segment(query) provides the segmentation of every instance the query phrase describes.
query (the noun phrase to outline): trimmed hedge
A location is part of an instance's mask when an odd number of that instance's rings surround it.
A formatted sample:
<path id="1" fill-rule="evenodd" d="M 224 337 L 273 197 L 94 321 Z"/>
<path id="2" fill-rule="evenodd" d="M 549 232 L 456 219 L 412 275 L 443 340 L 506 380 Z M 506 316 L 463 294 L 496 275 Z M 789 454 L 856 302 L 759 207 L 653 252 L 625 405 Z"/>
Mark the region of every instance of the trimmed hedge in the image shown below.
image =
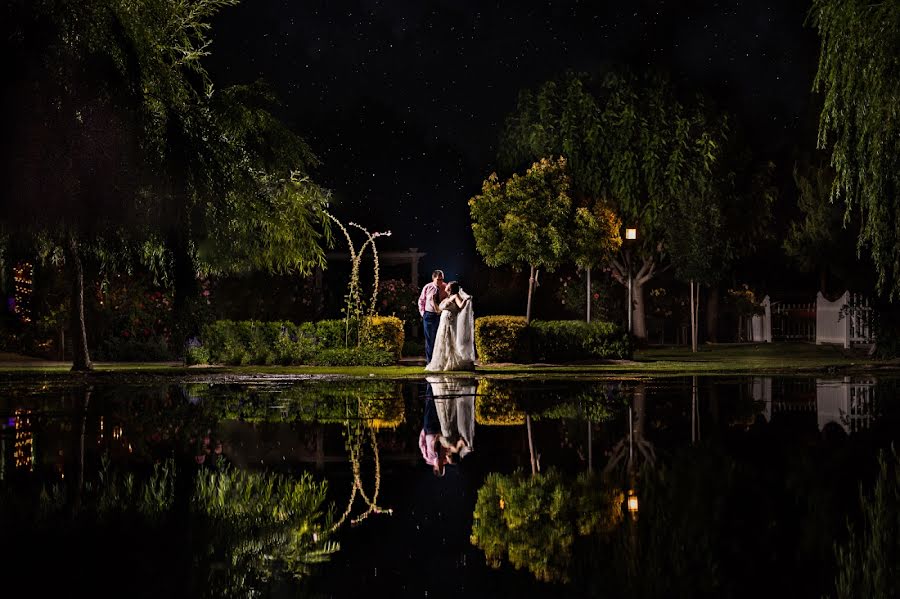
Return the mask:
<path id="1" fill-rule="evenodd" d="M 608 322 L 598 321 L 589 323 L 571 320 L 563 321 L 533 321 L 529 329 L 533 361 L 570 361 L 584 359 L 630 359 L 634 353 L 630 336 L 618 326 Z"/>
<path id="2" fill-rule="evenodd" d="M 241 321 L 219 320 L 203 328 L 201 348 L 192 348 L 186 359 L 195 364 L 205 357 L 207 362 L 234 365 L 308 364 L 319 365 L 389 365 L 399 359 L 403 341 L 402 323 L 394 317 L 377 317 L 368 320 L 364 326 L 365 342 L 357 348 L 355 335 L 351 335 L 351 347 L 344 347 L 347 331 L 344 320 L 327 320 L 314 323 L 295 324 L 288 321 Z"/>
<path id="3" fill-rule="evenodd" d="M 400 359 L 405 337 L 402 319 L 392 316 L 374 316 L 366 319 L 361 332 L 362 345 L 375 347 L 389 353 L 395 362 Z"/>
<path id="4" fill-rule="evenodd" d="M 482 363 L 511 362 L 558 362 L 585 359 L 630 359 L 633 354 L 632 338 L 616 325 L 607 322 L 557 321 L 534 321 L 528 326 L 523 317 L 507 316 L 489 316 L 476 319 L 475 334 L 477 352 Z"/>
<path id="5" fill-rule="evenodd" d="M 509 362 L 529 362 L 530 350 L 528 344 L 527 325 L 525 317 L 513 316 L 486 316 L 475 319 L 475 340 L 477 353 L 481 362 L 486 363 Z"/>

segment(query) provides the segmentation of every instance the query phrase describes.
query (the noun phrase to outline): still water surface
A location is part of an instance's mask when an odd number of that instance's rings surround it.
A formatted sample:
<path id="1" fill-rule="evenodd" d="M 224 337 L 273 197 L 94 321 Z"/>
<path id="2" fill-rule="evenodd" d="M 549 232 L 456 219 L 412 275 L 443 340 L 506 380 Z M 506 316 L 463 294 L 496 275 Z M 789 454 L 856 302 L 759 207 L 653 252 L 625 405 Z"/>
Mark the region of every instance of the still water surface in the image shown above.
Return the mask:
<path id="1" fill-rule="evenodd" d="M 3 571 L 41 596 L 50 591 L 108 596 L 488 597 L 492 596 L 703 597 L 817 597 L 834 594 L 837 569 L 834 546 L 847 538 L 847 521 L 859 520 L 859 487 L 870 488 L 878 473 L 878 453 L 900 437 L 897 383 L 895 379 L 772 377 L 689 377 L 654 380 L 519 380 L 433 377 L 417 381 L 259 379 L 162 384 L 73 386 L 6 382 L 0 404 L 0 516 Z"/>

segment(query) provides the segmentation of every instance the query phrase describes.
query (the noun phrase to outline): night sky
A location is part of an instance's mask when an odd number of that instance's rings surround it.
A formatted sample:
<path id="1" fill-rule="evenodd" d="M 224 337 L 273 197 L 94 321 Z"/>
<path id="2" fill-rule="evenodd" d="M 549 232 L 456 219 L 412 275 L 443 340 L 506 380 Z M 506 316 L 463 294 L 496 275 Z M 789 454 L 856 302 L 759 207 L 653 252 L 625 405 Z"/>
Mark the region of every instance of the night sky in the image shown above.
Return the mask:
<path id="1" fill-rule="evenodd" d="M 451 278 L 464 278 L 476 257 L 466 201 L 480 190 L 481 180 L 495 168 L 496 145 L 503 118 L 513 109 L 519 89 L 534 87 L 568 69 L 595 74 L 620 66 L 662 69 L 689 88 L 706 93 L 739 120 L 757 157 L 775 160 L 782 172 L 789 171 L 796 151 L 813 149 L 815 114 L 811 88 L 817 57 L 817 37 L 804 23 L 809 3 L 790 0 L 741 1 L 523 2 L 369 0 L 353 1 L 246 0 L 243 5 L 225 10 L 215 22 L 213 52 L 208 65 L 218 87 L 264 79 L 272 85 L 283 103 L 281 116 L 310 143 L 323 162 L 313 178 L 334 191 L 336 215 L 376 230 L 392 230 L 393 237 L 378 245 L 384 250 L 417 247 L 428 253 L 421 270 L 443 267 Z"/>

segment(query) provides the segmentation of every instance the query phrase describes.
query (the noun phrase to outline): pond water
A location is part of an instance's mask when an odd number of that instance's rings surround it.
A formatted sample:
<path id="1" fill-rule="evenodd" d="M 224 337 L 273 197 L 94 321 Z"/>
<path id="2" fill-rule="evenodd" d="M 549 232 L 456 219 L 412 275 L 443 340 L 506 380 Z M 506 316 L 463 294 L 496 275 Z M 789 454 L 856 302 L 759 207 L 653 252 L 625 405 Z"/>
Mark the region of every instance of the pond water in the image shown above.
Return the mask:
<path id="1" fill-rule="evenodd" d="M 7 580 L 33 594 L 85 592 L 95 596 L 429 596 L 737 597 L 834 595 L 836 575 L 852 566 L 835 559 L 835 544 L 846 543 L 849 525 L 861 521 L 860 488 L 870 490 L 879 473 L 879 455 L 899 437 L 898 381 L 890 378 L 730 377 L 680 377 L 660 379 L 493 379 L 435 377 L 419 380 L 257 378 L 252 380 L 200 379 L 163 383 L 70 385 L 53 378 L 40 382 L 6 381 L 0 399 L 0 557 Z"/>

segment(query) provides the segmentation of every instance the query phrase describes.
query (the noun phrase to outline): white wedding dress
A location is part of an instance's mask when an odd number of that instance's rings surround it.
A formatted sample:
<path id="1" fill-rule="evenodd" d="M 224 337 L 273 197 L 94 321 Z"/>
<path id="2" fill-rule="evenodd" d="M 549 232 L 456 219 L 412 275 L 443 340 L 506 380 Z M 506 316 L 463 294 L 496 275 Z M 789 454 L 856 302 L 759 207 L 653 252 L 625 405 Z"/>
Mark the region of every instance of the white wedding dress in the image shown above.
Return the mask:
<path id="1" fill-rule="evenodd" d="M 439 325 L 432 354 L 432 360 L 426 365 L 426 370 L 432 372 L 462 370 L 473 370 L 475 357 L 474 340 L 474 319 L 471 296 L 460 290 L 458 296 L 464 300 L 469 299 L 461 309 L 457 306 L 454 296 L 449 297 L 441 302 L 439 306 L 441 313 Z"/>

